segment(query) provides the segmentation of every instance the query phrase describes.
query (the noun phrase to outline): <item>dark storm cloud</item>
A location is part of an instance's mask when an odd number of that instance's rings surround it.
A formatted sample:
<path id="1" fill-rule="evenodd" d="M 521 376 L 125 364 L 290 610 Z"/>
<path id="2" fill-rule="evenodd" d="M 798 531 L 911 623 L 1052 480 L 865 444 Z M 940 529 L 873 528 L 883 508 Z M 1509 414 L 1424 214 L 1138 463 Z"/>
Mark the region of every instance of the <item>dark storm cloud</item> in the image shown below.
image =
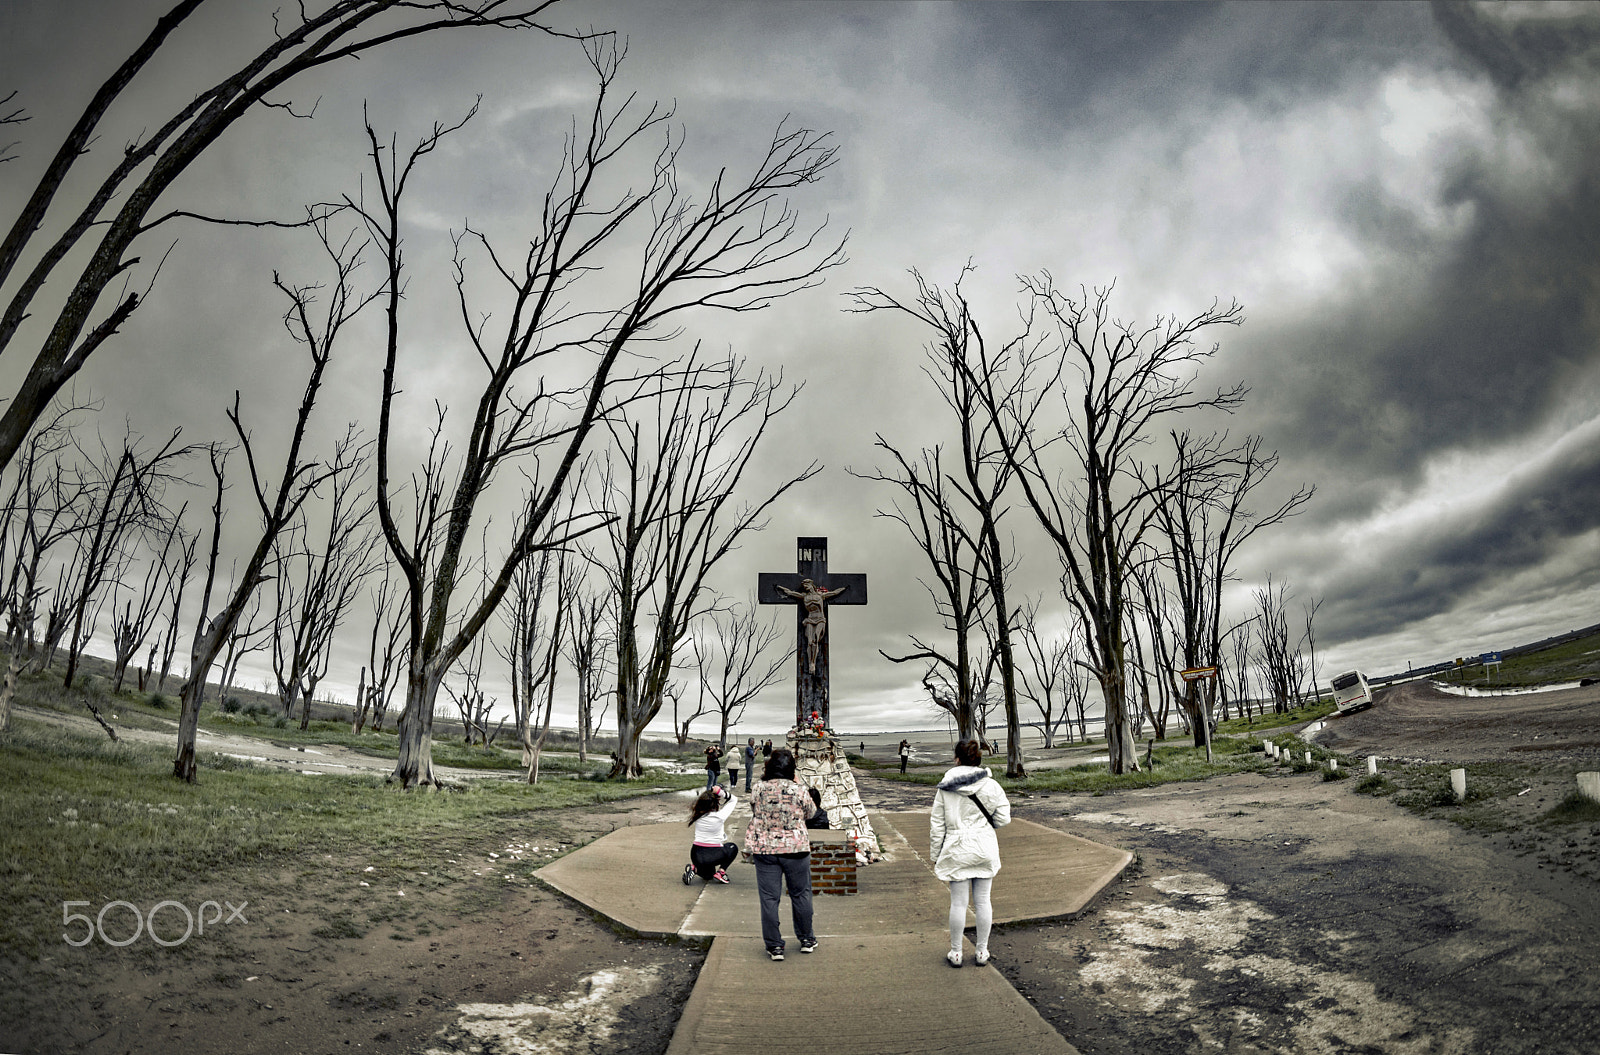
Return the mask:
<path id="1" fill-rule="evenodd" d="M 1586 442 L 1571 442 L 1572 451 L 1508 487 L 1470 517 L 1441 517 L 1431 532 L 1381 556 L 1380 565 L 1360 574 L 1335 579 L 1327 596 L 1329 617 L 1323 621 L 1323 629 L 1338 638 L 1367 637 L 1394 632 L 1421 620 L 1450 611 L 1467 595 L 1484 584 L 1508 580 L 1521 571 L 1554 561 L 1574 538 L 1600 528 L 1600 450 L 1592 428 Z M 1590 568 L 1571 578 L 1551 584 L 1551 593 L 1576 593 L 1600 580 L 1600 569 Z"/>
<path id="2" fill-rule="evenodd" d="M 1350 290 L 1317 318 L 1295 320 L 1293 333 L 1274 334 L 1270 358 L 1259 363 L 1274 398 L 1268 414 L 1280 424 L 1286 453 L 1387 481 L 1411 481 L 1440 450 L 1501 443 L 1543 423 L 1595 377 L 1600 338 L 1600 154 L 1573 145 L 1594 142 L 1600 131 L 1600 108 L 1564 105 L 1534 80 L 1589 67 L 1597 39 L 1592 25 L 1539 52 L 1542 62 L 1518 61 L 1511 77 L 1515 34 L 1497 22 L 1451 6 L 1439 16 L 1456 38 L 1472 28 L 1474 68 L 1487 55 L 1500 81 L 1517 86 L 1499 101 L 1502 128 L 1538 155 L 1523 171 L 1508 171 L 1504 151 L 1474 150 L 1455 159 L 1441 184 L 1437 208 L 1466 224 L 1463 232 L 1429 225 L 1414 203 L 1371 181 L 1348 188 L 1340 214 L 1346 230 L 1378 261 L 1388 260 L 1394 282 Z M 1548 27 L 1536 39 L 1555 39 Z"/>

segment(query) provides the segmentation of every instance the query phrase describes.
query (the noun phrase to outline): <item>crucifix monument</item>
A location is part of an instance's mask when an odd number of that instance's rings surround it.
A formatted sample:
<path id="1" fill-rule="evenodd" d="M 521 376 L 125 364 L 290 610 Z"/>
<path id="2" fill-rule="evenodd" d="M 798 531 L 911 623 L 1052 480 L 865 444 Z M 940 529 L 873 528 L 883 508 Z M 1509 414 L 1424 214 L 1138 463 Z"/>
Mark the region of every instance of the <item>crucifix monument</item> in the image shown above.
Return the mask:
<path id="1" fill-rule="evenodd" d="M 796 610 L 796 727 L 807 724 L 813 711 L 820 715 L 825 726 L 830 725 L 829 640 L 828 610 L 836 605 L 867 605 L 867 575 L 859 573 L 829 573 L 827 566 L 827 537 L 797 537 L 797 564 L 795 573 L 760 573 L 758 583 L 758 601 L 763 604 L 793 604 Z"/>
<path id="2" fill-rule="evenodd" d="M 880 852 L 844 750 L 831 730 L 829 661 L 829 609 L 835 605 L 865 605 L 867 601 L 867 575 L 858 573 L 829 573 L 827 566 L 827 539 L 823 537 L 798 537 L 795 573 L 760 573 L 757 592 L 759 604 L 792 604 L 796 611 L 796 723 L 786 738 L 797 760 L 796 779 L 817 790 L 834 826 L 849 831 L 859 864 L 870 863 Z M 820 726 L 810 718 L 814 713 L 820 717 Z"/>

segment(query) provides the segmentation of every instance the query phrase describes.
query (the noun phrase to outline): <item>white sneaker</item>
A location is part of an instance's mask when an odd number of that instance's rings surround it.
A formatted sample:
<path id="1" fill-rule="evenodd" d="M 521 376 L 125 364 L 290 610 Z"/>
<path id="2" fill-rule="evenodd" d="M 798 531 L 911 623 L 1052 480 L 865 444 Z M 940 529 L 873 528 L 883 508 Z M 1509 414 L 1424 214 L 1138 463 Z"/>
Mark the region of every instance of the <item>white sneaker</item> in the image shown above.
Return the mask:
<path id="1" fill-rule="evenodd" d="M 962 965 L 962 958 L 959 953 L 951 952 L 946 954 L 946 960 L 949 965 L 954 968 L 960 968 Z"/>

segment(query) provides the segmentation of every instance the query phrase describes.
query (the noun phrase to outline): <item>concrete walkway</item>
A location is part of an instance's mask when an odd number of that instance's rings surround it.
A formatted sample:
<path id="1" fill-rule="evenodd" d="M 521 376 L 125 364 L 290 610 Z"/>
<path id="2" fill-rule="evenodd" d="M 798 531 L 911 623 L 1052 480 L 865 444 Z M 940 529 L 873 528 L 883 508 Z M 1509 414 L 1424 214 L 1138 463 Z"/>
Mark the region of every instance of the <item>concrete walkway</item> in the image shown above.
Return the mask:
<path id="1" fill-rule="evenodd" d="M 671 1042 L 668 1055 L 746 1055 L 753 1044 L 768 1053 L 815 1053 L 821 1034 L 855 1055 L 928 1052 L 949 1047 L 976 1053 L 1076 1053 L 994 968 L 975 968 L 969 940 L 960 972 L 946 966 L 948 894 L 927 863 L 927 813 L 873 814 L 886 859 L 860 870 L 858 895 L 814 897 L 814 928 L 821 943 L 815 955 L 800 955 L 785 902 L 779 914 L 790 954 L 782 964 L 769 961 L 762 946 L 754 869 L 742 863 L 731 867 L 731 885 L 680 882 L 690 837 L 682 823 L 622 828 L 537 871 L 537 877 L 621 926 L 648 936 L 714 937 L 713 943 Z M 997 924 L 1075 916 L 1128 865 L 1132 854 L 1017 819 L 999 831 L 1003 867 L 994 884 L 992 899 Z M 742 843 L 742 832 L 730 829 L 730 837 Z"/>

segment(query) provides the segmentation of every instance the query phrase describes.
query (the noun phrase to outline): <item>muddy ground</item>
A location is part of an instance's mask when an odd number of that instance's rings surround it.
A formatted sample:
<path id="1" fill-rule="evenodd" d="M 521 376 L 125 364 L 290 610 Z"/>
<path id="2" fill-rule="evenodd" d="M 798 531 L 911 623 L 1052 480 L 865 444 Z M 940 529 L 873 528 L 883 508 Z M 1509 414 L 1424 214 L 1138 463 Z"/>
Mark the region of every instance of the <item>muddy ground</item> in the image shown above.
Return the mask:
<path id="1" fill-rule="evenodd" d="M 1283 771 L 1094 796 L 1052 794 L 1018 798 L 1018 815 L 1137 852 L 1136 864 L 1080 920 L 1002 929 L 992 943 L 1001 971 L 1083 1053 L 1305 1052 L 1310 1053 L 1591 1053 L 1600 1034 L 1600 825 L 1505 833 L 1468 830 L 1353 791 L 1354 783 Z M 605 806 L 537 814 L 493 844 L 439 853 L 436 863 L 404 869 L 357 859 L 303 859 L 286 868 L 222 875 L 173 899 L 249 901 L 246 925 L 224 926 L 169 950 L 143 940 L 125 949 L 52 947 L 38 963 L 0 964 L 0 1052 L 663 1052 L 705 953 L 695 944 L 646 941 L 619 934 L 528 878 L 552 854 L 626 824 L 680 819 L 684 800 L 663 796 Z M 1336 750 L 1467 763 L 1504 758 L 1526 764 L 1530 793 L 1512 800 L 1530 821 L 1564 795 L 1573 767 L 1600 768 L 1585 739 L 1600 740 L 1600 692 L 1484 702 L 1407 690 L 1370 711 L 1333 723 L 1320 739 Z M 928 790 L 862 777 L 863 799 L 884 810 L 925 807 Z"/>

